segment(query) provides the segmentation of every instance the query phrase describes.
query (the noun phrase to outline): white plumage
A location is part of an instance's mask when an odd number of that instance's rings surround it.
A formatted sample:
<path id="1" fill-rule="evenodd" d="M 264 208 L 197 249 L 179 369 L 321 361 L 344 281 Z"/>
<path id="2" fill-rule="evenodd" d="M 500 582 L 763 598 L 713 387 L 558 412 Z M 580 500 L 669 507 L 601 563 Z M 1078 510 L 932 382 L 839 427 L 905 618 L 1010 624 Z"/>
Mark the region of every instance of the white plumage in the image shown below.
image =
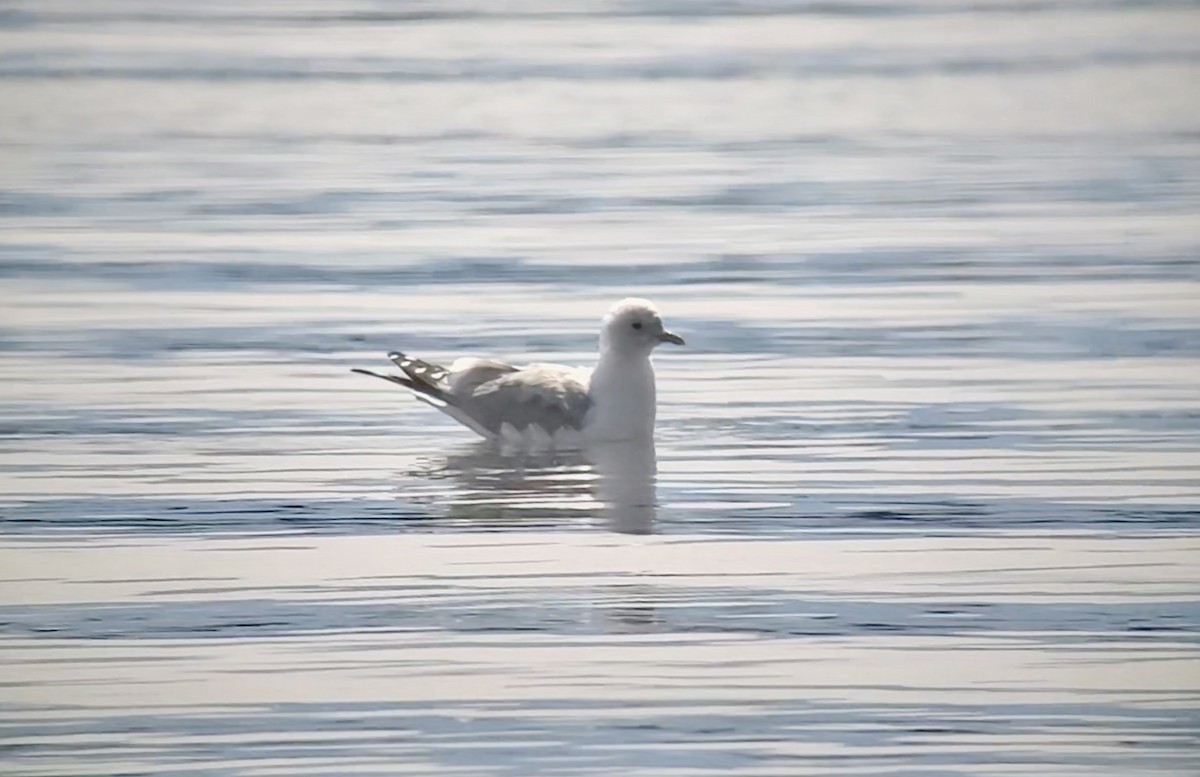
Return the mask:
<path id="1" fill-rule="evenodd" d="M 532 364 L 519 367 L 491 359 L 459 358 L 447 368 L 395 351 L 387 356 L 403 371 L 403 375 L 377 373 L 359 368 L 354 371 L 394 382 L 487 439 L 528 447 L 568 446 L 587 441 L 652 440 L 656 406 L 655 378 L 649 356 L 660 343 L 684 344 L 683 339 L 665 329 L 659 311 L 647 300 L 625 299 L 615 304 L 602 321 L 599 359 L 593 370 L 554 364 Z"/>

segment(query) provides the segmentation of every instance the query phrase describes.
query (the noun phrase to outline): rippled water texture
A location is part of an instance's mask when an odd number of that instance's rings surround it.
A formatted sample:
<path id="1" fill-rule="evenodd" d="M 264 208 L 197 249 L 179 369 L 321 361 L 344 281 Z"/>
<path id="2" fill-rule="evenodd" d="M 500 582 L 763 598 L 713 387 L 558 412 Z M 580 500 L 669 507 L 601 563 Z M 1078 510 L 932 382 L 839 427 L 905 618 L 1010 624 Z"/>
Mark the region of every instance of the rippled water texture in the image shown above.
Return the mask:
<path id="1" fill-rule="evenodd" d="M 305 2 L 15 0 L 0 9 L 0 766 L 5 775 L 837 775 L 1193 775 L 1200 772 L 1200 103 L 1200 10 L 1191 2 L 1156 1 L 890 2 Z M 512 458 L 482 447 L 452 421 L 349 367 L 386 368 L 385 351 L 589 363 L 602 311 L 627 293 L 653 298 L 690 346 L 659 355 L 658 446 Z"/>

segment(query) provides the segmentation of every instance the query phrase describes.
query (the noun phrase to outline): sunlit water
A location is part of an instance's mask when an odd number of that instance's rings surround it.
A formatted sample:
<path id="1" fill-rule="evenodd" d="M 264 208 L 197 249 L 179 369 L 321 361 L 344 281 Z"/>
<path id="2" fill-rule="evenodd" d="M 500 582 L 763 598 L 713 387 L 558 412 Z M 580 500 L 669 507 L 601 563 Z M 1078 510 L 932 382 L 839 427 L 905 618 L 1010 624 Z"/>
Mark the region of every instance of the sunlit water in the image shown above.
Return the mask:
<path id="1" fill-rule="evenodd" d="M 0 475 L 0 758 L 4 775 L 716 774 L 779 775 L 1193 775 L 1200 770 L 1200 104 L 1200 12 L 1187 2 L 607 3 L 232 3 L 27 1 L 0 9 L 1 294 Z M 384 367 L 386 350 L 589 363 L 603 309 L 631 292 L 654 299 L 690 346 L 660 354 L 658 447 L 512 459 L 482 447 L 450 420 L 349 368 Z"/>

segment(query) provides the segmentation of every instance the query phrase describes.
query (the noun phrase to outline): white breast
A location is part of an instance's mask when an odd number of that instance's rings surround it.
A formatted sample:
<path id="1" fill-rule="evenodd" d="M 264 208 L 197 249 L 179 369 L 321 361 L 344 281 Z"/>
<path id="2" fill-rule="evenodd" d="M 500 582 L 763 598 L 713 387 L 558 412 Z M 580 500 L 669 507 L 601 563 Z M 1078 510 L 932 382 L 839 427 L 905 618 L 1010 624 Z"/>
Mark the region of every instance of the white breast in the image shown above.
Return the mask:
<path id="1" fill-rule="evenodd" d="M 590 440 L 623 440 L 652 438 L 656 411 L 656 393 L 653 369 L 648 358 L 636 359 L 614 358 L 602 359 L 592 375 L 588 391 L 592 404 L 587 415 L 584 430 Z"/>

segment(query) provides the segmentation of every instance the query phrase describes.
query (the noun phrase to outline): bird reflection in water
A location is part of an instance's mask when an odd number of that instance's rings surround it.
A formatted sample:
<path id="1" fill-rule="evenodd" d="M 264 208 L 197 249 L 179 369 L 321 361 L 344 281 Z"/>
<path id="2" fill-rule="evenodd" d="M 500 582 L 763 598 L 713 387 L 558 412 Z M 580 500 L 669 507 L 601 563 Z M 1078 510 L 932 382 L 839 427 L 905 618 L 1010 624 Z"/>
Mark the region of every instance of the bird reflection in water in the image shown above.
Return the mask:
<path id="1" fill-rule="evenodd" d="M 428 481 L 451 481 L 451 488 L 430 496 L 447 510 L 447 518 L 475 523 L 519 525 L 561 525 L 577 518 L 591 518 L 613 532 L 645 535 L 653 530 L 656 508 L 656 453 L 652 442 L 610 442 L 593 444 L 582 450 L 535 453 L 507 452 L 485 443 L 465 448 L 462 452 L 424 461 L 422 466 L 409 474 Z"/>
<path id="2" fill-rule="evenodd" d="M 593 467 L 595 475 L 595 497 L 607 526 L 611 531 L 629 534 L 647 534 L 652 531 L 656 515 L 656 483 L 657 461 L 654 443 L 611 442 L 589 446 L 584 452 Z"/>

